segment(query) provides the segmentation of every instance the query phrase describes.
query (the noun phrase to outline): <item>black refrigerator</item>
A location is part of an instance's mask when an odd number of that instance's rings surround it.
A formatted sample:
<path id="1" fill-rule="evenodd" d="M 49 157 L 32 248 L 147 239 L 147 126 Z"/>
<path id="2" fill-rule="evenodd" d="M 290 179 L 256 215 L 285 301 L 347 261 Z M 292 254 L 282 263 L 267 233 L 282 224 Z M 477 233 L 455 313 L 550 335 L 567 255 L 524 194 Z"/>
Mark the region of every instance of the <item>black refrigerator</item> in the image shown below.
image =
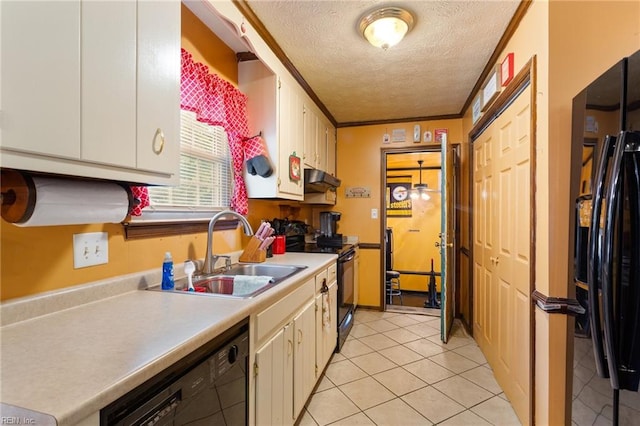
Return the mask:
<path id="1" fill-rule="evenodd" d="M 633 55 L 621 60 L 577 95 L 573 101 L 573 143 L 583 143 L 581 182 L 575 210 L 575 248 L 574 279 L 576 298 L 586 310 L 585 314 L 576 316 L 574 335 L 572 425 L 640 425 L 640 394 L 638 390 L 640 378 L 640 50 Z"/>

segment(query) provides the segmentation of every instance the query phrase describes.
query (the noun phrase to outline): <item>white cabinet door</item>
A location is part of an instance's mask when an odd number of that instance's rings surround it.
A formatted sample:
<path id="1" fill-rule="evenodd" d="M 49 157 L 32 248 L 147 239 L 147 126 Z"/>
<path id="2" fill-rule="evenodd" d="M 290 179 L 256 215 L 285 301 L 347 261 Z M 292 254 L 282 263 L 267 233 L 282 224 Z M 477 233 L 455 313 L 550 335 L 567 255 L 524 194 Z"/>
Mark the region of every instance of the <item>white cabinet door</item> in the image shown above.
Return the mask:
<path id="1" fill-rule="evenodd" d="M 304 123 L 303 127 L 304 155 L 303 154 L 304 165 L 311 168 L 316 168 L 317 152 L 316 153 L 318 119 L 313 109 L 307 104 L 303 104 L 303 116 L 304 114 L 303 123 Z"/>
<path id="2" fill-rule="evenodd" d="M 135 168 L 136 164 L 136 31 L 137 11 L 136 2 L 84 1 L 82 5 L 82 35 L 81 40 L 82 86 L 82 159 L 100 163 Z"/>
<path id="3" fill-rule="evenodd" d="M 328 330 L 326 330 L 324 344 L 324 355 L 327 362 L 328 362 L 335 350 L 337 345 L 338 334 L 337 301 L 337 292 L 338 290 L 337 281 L 333 281 L 329 286 L 329 294 L 330 324 Z"/>
<path id="4" fill-rule="evenodd" d="M 327 288 L 326 291 L 320 292 L 316 297 L 316 350 L 317 378 L 319 377 L 329 361 L 337 345 L 337 281 L 334 280 Z M 328 300 L 324 295 L 328 294 Z"/>
<path id="5" fill-rule="evenodd" d="M 180 29 L 181 5 L 179 1 L 139 1 L 137 5 L 138 9 L 137 76 L 137 168 L 174 176 L 173 182 L 177 183 L 179 170 L 180 82 Z"/>
<path id="6" fill-rule="evenodd" d="M 255 393 L 256 425 L 290 425 L 294 423 L 292 406 L 293 394 L 293 327 L 290 323 L 282 329 L 269 341 L 256 351 L 255 362 L 257 367 Z"/>
<path id="7" fill-rule="evenodd" d="M 303 144 L 303 105 L 300 97 L 292 85 L 283 79 L 279 79 L 278 88 L 279 106 L 278 110 L 279 134 L 278 182 L 279 195 L 290 199 L 303 200 L 303 172 L 302 168 Z M 290 156 L 294 155 L 301 159 L 297 166 L 292 165 Z"/>
<path id="8" fill-rule="evenodd" d="M 333 125 L 329 125 L 327 131 L 327 153 L 326 157 L 327 159 L 326 172 L 336 177 L 336 164 L 337 142 L 336 130 Z"/>
<path id="9" fill-rule="evenodd" d="M 294 380 L 293 417 L 297 418 L 300 413 L 316 382 L 315 365 L 316 345 L 315 334 L 315 303 L 311 301 L 294 319 Z"/>
<path id="10" fill-rule="evenodd" d="M 354 261 L 354 309 L 358 306 L 359 290 L 359 250 L 360 249 L 356 248 L 356 253 Z"/>
<path id="11" fill-rule="evenodd" d="M 327 167 L 327 125 L 325 121 L 324 116 L 318 115 L 316 131 L 316 168 L 321 170 L 326 171 Z"/>
<path id="12" fill-rule="evenodd" d="M 56 157 L 76 159 L 80 157 L 80 33 L 81 9 L 79 1 L 1 1 L 0 5 L 1 51 L 1 95 L 2 123 L 0 144 L 3 150 L 7 149 Z"/>

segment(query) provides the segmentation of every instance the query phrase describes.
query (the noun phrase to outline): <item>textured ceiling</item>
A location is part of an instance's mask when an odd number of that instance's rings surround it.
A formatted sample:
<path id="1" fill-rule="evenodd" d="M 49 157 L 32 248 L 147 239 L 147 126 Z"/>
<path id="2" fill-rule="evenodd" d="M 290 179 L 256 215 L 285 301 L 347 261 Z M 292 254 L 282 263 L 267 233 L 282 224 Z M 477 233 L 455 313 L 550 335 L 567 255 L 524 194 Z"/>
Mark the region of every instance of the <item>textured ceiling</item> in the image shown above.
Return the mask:
<path id="1" fill-rule="evenodd" d="M 338 124 L 391 120 L 459 114 L 519 5 L 519 0 L 496 1 L 492 0 L 450 1 L 399 1 L 390 3 L 372 0 L 311 1 L 293 0 L 274 1 L 250 0 L 246 2 Z M 416 19 L 414 28 L 401 43 L 385 51 L 372 46 L 361 37 L 357 29 L 359 18 L 375 8 L 390 5 L 403 7 L 411 11 Z"/>

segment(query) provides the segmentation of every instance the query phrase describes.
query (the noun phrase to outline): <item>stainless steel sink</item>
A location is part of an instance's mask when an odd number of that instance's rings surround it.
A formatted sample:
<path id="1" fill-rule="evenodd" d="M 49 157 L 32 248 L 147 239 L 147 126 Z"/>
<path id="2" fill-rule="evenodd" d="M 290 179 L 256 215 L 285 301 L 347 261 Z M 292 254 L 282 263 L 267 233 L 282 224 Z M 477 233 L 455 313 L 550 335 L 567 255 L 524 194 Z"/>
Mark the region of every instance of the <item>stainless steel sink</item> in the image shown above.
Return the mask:
<path id="1" fill-rule="evenodd" d="M 177 293 L 201 295 L 211 295 L 236 298 L 252 298 L 264 292 L 307 267 L 305 266 L 275 265 L 263 264 L 235 264 L 230 269 L 219 273 L 206 276 L 195 276 L 193 282 L 195 292 L 189 292 L 187 278 L 176 280 L 173 293 Z M 163 291 L 159 285 L 148 289 L 155 291 Z M 247 278 L 235 279 L 239 275 Z"/>
<path id="2" fill-rule="evenodd" d="M 231 267 L 231 269 L 224 271 L 223 274 L 228 275 L 238 275 L 261 276 L 268 276 L 273 277 L 274 282 L 279 282 L 293 275 L 306 267 L 306 266 L 274 265 L 275 264 L 236 264 Z"/>

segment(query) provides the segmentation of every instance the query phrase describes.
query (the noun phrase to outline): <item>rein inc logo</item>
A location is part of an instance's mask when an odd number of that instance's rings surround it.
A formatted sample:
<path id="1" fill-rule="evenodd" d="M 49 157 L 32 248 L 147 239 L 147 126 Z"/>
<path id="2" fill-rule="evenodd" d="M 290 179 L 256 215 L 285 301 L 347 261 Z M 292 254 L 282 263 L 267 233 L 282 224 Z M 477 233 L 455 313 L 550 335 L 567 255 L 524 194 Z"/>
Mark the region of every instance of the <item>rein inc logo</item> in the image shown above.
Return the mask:
<path id="1" fill-rule="evenodd" d="M 36 425 L 37 423 L 35 419 L 30 417 L 12 416 L 0 416 L 0 425 Z"/>

